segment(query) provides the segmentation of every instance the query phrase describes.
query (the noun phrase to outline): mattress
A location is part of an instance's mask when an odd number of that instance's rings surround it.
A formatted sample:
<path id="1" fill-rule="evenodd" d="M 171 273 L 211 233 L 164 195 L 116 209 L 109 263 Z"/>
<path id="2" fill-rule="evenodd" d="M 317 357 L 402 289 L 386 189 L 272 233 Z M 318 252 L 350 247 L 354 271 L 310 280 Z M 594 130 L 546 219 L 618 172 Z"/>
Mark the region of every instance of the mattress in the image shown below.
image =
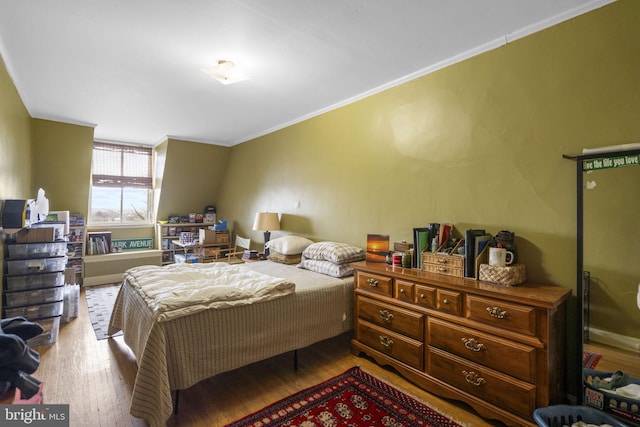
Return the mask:
<path id="1" fill-rule="evenodd" d="M 122 329 L 125 341 L 136 357 L 138 368 L 133 390 L 130 412 L 133 416 L 144 419 L 152 426 L 163 426 L 172 414 L 173 406 L 171 391 L 187 388 L 211 376 L 286 352 L 302 348 L 351 330 L 353 326 L 353 277 L 335 278 L 288 265 L 265 261 L 243 264 L 247 268 L 275 277 L 291 279 L 295 284 L 295 293 L 275 299 L 244 305 L 203 310 L 193 314 L 161 322 L 156 321 L 147 304 L 136 290 L 125 280 L 117 297 L 108 330 L 109 335 Z"/>

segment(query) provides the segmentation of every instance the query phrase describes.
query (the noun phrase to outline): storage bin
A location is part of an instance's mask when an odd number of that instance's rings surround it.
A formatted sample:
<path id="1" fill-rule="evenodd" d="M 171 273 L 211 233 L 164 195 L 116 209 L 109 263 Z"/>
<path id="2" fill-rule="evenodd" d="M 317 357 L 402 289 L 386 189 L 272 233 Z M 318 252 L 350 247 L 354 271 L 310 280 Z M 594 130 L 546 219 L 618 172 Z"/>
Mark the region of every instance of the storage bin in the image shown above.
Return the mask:
<path id="1" fill-rule="evenodd" d="M 5 292 L 6 307 L 16 307 L 62 301 L 64 297 L 64 286 L 60 286 L 58 287 L 23 291 L 13 292 Z"/>
<path id="2" fill-rule="evenodd" d="M 10 275 L 28 274 L 42 272 L 47 272 L 64 271 L 67 259 L 64 255 L 63 257 L 59 257 L 36 259 L 14 260 L 6 260 L 7 272 Z"/>
<path id="3" fill-rule="evenodd" d="M 36 243 L 14 244 L 8 245 L 8 259 L 19 259 L 42 258 L 63 256 L 66 255 L 67 249 L 67 242 L 49 242 L 47 243 Z"/>
<path id="4" fill-rule="evenodd" d="M 44 273 L 27 275 L 5 276 L 6 280 L 6 291 L 19 291 L 33 289 L 47 288 L 60 286 L 64 284 L 64 276 L 63 272 L 53 272 L 51 273 Z"/>
<path id="5" fill-rule="evenodd" d="M 49 303 L 30 306 L 22 307 L 17 307 L 11 308 L 7 307 L 4 309 L 5 313 L 5 317 L 9 318 L 12 317 L 24 317 L 32 321 L 57 316 L 61 316 L 63 309 L 63 301 L 58 301 L 60 302 Z"/>
<path id="6" fill-rule="evenodd" d="M 555 405 L 536 409 L 533 414 L 534 420 L 540 427 L 561 427 L 565 425 L 571 426 L 574 422 L 582 421 L 589 424 L 608 424 L 614 427 L 628 427 L 624 423 L 609 415 L 602 411 L 586 406 Z"/>
<path id="7" fill-rule="evenodd" d="M 44 331 L 43 333 L 37 336 L 27 340 L 27 345 L 31 347 L 42 345 L 51 344 L 56 342 L 58 337 L 60 322 L 60 316 L 43 319 L 37 321 L 38 324 L 43 327 Z"/>
<path id="8" fill-rule="evenodd" d="M 599 389 L 593 384 L 593 380 L 597 378 L 602 379 L 608 378 L 612 376 L 614 372 L 600 371 L 588 369 L 583 369 L 584 398 L 583 402 L 587 405 L 613 414 L 621 419 L 628 420 L 635 425 L 640 425 L 640 399 L 635 399 L 606 390 Z M 631 377 L 628 382 L 638 385 L 640 384 L 640 379 Z"/>

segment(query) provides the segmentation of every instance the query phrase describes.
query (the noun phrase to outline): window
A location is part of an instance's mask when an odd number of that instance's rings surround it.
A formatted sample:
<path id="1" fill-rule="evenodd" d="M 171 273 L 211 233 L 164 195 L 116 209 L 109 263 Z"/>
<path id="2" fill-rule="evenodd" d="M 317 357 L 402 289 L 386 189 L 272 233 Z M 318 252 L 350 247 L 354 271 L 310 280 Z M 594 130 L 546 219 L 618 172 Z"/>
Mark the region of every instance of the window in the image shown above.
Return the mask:
<path id="1" fill-rule="evenodd" d="M 148 147 L 142 147 L 98 142 L 94 142 L 92 164 L 92 174 L 90 220 L 91 224 L 101 223 L 118 224 L 152 223 L 152 202 L 153 186 L 152 163 L 152 149 Z"/>

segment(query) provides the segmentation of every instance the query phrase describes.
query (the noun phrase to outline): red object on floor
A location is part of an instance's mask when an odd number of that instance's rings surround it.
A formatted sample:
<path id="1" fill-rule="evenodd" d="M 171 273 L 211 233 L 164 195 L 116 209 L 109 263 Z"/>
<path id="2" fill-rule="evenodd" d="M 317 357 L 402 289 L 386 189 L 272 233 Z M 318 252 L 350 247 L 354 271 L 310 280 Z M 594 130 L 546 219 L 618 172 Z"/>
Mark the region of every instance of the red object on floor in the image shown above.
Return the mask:
<path id="1" fill-rule="evenodd" d="M 385 426 L 414 426 L 435 427 L 446 426 L 461 427 L 459 424 L 412 397 L 407 395 L 357 367 L 355 367 L 325 382 L 296 393 L 244 418 L 227 425 L 226 427 L 246 427 L 296 425 L 352 425 Z"/>
<path id="2" fill-rule="evenodd" d="M 588 351 L 583 351 L 583 368 L 592 369 L 594 369 L 599 361 L 602 355 Z"/>

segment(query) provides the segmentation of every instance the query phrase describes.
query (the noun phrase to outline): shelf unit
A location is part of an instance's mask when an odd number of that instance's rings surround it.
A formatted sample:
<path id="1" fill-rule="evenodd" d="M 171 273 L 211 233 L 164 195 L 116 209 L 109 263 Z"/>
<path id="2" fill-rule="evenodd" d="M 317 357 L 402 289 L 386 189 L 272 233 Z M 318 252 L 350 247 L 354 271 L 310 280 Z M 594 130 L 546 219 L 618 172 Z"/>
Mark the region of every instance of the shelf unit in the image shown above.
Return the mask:
<path id="1" fill-rule="evenodd" d="M 85 252 L 85 227 L 83 226 L 70 225 L 69 229 L 69 233 L 67 237 L 67 263 L 66 268 L 75 270 L 75 284 L 81 284 L 83 276 L 83 255 Z"/>
<path id="2" fill-rule="evenodd" d="M 107 231 L 93 231 L 91 232 L 87 232 L 86 245 L 86 255 L 89 256 L 95 255 L 108 254 L 112 252 L 111 245 L 111 232 Z"/>
<path id="3" fill-rule="evenodd" d="M 212 223 L 157 223 L 156 241 L 158 245 L 157 249 L 162 250 L 162 265 L 172 264 L 176 262 L 176 253 L 187 255 L 191 253 L 206 258 L 213 258 L 217 259 L 219 256 L 208 257 L 209 254 L 218 254 L 226 249 L 230 250 L 229 230 L 220 230 L 216 235 L 216 242 L 203 245 L 185 245 L 179 243 L 180 234 L 184 232 L 189 232 L 194 234 L 194 238 L 197 242 L 199 233 L 201 229 L 210 229 L 216 224 Z"/>
<path id="4" fill-rule="evenodd" d="M 44 331 L 41 335 L 28 339 L 27 344 L 32 347 L 56 342 L 62 313 L 64 306 L 64 269 L 67 261 L 66 254 L 66 241 L 50 239 L 31 239 L 27 241 L 17 240 L 12 236 L 8 236 L 6 240 L 5 262 L 3 318 L 24 317 L 43 326 Z M 27 235 L 35 235 L 32 229 Z"/>

